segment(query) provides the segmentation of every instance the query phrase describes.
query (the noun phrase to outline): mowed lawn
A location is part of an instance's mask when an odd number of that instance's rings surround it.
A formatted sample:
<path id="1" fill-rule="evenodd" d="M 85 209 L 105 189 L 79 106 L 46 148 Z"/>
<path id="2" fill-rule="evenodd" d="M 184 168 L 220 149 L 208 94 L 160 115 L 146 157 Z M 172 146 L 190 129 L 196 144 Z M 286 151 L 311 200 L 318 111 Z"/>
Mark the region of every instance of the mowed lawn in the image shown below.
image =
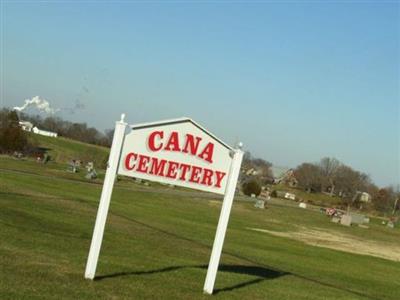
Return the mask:
<path id="1" fill-rule="evenodd" d="M 96 167 L 102 164 L 106 161 L 109 153 L 109 148 L 104 147 L 85 143 L 74 140 L 67 138 L 61 136 L 56 138 L 43 136 L 31 133 L 27 133 L 30 142 L 43 148 L 47 149 L 47 153 L 51 156 L 52 160 L 59 162 L 67 162 L 72 159 L 77 159 L 85 161 L 85 162 L 90 161 L 94 162 Z"/>
<path id="2" fill-rule="evenodd" d="M 95 281 L 85 280 L 83 276 L 101 190 L 100 180 L 93 183 L 85 180 L 83 174 L 65 173 L 66 166 L 54 163 L 43 165 L 30 161 L 20 161 L 0 156 L 0 299 L 230 299 L 400 299 L 400 262 L 313 246 L 298 241 L 246 229 L 250 227 L 278 231 L 290 231 L 299 226 L 332 230 L 379 242 L 398 243 L 400 252 L 400 229 L 392 230 L 378 224 L 372 224 L 369 229 L 343 227 L 332 223 L 320 213 L 291 206 L 275 204 L 264 210 L 256 210 L 251 202 L 235 201 L 229 225 L 213 296 L 204 295 L 202 290 L 221 205 L 221 197 L 155 186 L 143 187 L 126 179 L 117 183 L 113 194 Z"/>

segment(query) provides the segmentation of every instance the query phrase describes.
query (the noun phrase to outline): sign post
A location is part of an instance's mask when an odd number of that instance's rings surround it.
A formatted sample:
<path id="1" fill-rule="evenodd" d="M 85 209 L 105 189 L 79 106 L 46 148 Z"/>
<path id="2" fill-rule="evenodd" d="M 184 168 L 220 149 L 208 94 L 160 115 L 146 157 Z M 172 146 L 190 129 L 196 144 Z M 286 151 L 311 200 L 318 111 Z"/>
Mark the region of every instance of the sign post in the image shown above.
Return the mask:
<path id="1" fill-rule="evenodd" d="M 218 268 L 223 245 L 233 201 L 238 178 L 240 171 L 243 156 L 243 152 L 240 148 L 243 146 L 239 143 L 239 149 L 234 150 L 233 159 L 230 170 L 230 173 L 225 194 L 215 237 L 213 247 L 207 272 L 205 283 L 203 288 L 204 292 L 208 294 L 212 294 Z"/>
<path id="2" fill-rule="evenodd" d="M 206 277 L 204 288 L 205 293 L 212 294 L 232 205 L 241 166 L 243 155 L 240 144 L 238 149 L 234 149 L 219 139 L 204 128 L 189 118 L 176 119 L 143 124 L 131 125 L 132 132 L 126 134 L 127 125 L 124 121 L 124 114 L 116 125 L 108 164 L 86 267 L 85 278 L 94 279 L 106 222 L 111 197 L 116 174 L 185 187 L 224 195 L 222 207 Z"/>
<path id="3" fill-rule="evenodd" d="M 121 120 L 116 123 L 113 139 L 108 162 L 101 196 L 98 210 L 92 239 L 87 262 L 85 274 L 85 279 L 94 279 L 99 255 L 103 237 L 105 225 L 112 193 L 115 179 L 120 158 L 121 150 L 127 125 L 124 121 L 125 115 L 121 114 Z"/>

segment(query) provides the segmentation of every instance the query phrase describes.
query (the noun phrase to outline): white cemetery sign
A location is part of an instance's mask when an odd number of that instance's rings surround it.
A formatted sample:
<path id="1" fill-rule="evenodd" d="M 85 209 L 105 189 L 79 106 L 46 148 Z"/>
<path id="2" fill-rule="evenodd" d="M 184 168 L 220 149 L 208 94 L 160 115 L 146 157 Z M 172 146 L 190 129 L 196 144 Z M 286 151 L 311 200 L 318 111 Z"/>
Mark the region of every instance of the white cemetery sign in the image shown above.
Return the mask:
<path id="1" fill-rule="evenodd" d="M 85 278 L 94 279 L 110 201 L 114 182 L 117 174 L 185 187 L 224 195 L 222 207 L 204 286 L 204 292 L 212 294 L 228 222 L 241 165 L 243 153 L 240 149 L 234 149 L 223 142 L 189 118 L 184 118 L 130 126 L 132 132 L 126 133 L 127 125 L 124 121 L 124 114 L 120 121 L 116 123 L 115 130 L 108 164 L 87 263 L 85 274 Z"/>

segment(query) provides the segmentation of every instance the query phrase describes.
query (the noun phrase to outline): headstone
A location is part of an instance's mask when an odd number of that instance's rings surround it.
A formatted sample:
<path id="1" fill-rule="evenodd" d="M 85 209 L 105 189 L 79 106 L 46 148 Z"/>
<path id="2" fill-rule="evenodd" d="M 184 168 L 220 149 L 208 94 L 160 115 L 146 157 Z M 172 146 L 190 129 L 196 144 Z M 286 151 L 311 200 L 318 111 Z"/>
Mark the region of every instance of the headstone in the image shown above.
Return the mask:
<path id="1" fill-rule="evenodd" d="M 328 208 L 325 210 L 326 214 L 326 215 L 330 216 L 334 216 L 336 213 L 337 212 L 335 208 Z"/>
<path id="2" fill-rule="evenodd" d="M 285 194 L 284 198 L 292 200 L 295 200 L 296 197 L 295 194 L 291 193 L 285 193 Z"/>
<path id="3" fill-rule="evenodd" d="M 306 203 L 302 202 L 299 204 L 300 209 L 301 208 L 306 209 L 307 207 Z"/>
<path id="4" fill-rule="evenodd" d="M 75 163 L 75 160 L 71 160 L 68 165 L 67 171 L 69 172 L 76 173 L 78 171 Z"/>
<path id="5" fill-rule="evenodd" d="M 331 220 L 331 222 L 336 223 L 340 223 L 341 218 L 336 216 L 333 216 Z"/>
<path id="6" fill-rule="evenodd" d="M 95 169 L 94 168 L 94 163 L 92 162 L 88 162 L 86 166 L 87 173 L 85 177 L 87 179 L 96 179 L 97 177 L 97 173 Z"/>
<path id="7" fill-rule="evenodd" d="M 363 224 L 365 219 L 365 216 L 364 215 L 356 214 L 351 214 L 351 223 L 354 224 Z"/>
<path id="8" fill-rule="evenodd" d="M 340 224 L 341 224 L 345 226 L 351 226 L 352 220 L 352 216 L 350 215 L 344 215 L 341 217 Z"/>
<path id="9" fill-rule="evenodd" d="M 13 156 L 18 159 L 21 159 L 23 157 L 23 153 L 18 151 L 14 151 Z"/>
<path id="10" fill-rule="evenodd" d="M 86 174 L 85 178 L 88 179 L 92 179 L 90 180 L 95 179 L 97 178 L 97 173 L 94 169 L 92 170 Z"/>
<path id="11" fill-rule="evenodd" d="M 387 224 L 387 227 L 393 229 L 394 227 L 394 223 L 391 221 L 390 220 Z"/>
<path id="12" fill-rule="evenodd" d="M 88 162 L 86 166 L 87 171 L 88 173 L 92 171 L 93 169 L 94 171 L 94 163 L 92 162 Z"/>
<path id="13" fill-rule="evenodd" d="M 255 205 L 253 206 L 257 208 L 264 209 L 265 207 L 265 201 L 263 200 L 257 199 Z"/>

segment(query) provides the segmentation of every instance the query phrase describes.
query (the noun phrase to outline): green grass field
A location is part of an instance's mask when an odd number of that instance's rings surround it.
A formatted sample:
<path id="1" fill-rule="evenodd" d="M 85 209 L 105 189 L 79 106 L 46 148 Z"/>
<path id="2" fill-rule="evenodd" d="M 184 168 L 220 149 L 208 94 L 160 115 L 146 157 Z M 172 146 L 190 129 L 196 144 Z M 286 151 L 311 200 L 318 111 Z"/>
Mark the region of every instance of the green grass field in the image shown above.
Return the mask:
<path id="1" fill-rule="evenodd" d="M 235 200 L 229 225 L 213 296 L 203 295 L 202 290 L 221 205 L 221 198 L 204 193 L 190 192 L 153 185 L 146 187 L 125 179 L 118 182 L 114 190 L 95 281 L 85 280 L 83 276 L 101 189 L 101 179 L 89 183 L 81 173 L 73 174 L 65 172 L 66 165 L 54 162 L 44 165 L 28 160 L 23 162 L 0 155 L 0 299 L 222 299 L 394 299 L 400 299 L 400 262 L 376 257 L 351 253 L 307 244 L 297 240 L 249 230 L 246 228 L 258 228 L 285 233 L 305 228 L 322 230 L 382 244 L 382 249 L 395 246 L 400 252 L 400 229 L 391 230 L 374 221 L 369 228 L 345 227 L 331 223 L 324 215 L 312 210 L 302 210 L 285 202 L 273 201 L 266 210 L 256 210 L 250 201 Z"/>
<path id="2" fill-rule="evenodd" d="M 300 199 L 308 203 L 312 203 L 316 205 L 327 206 L 334 207 L 341 206 L 341 199 L 338 197 L 332 197 L 326 194 L 320 193 L 309 193 L 299 188 L 295 188 L 287 186 L 283 184 L 280 184 L 271 186 L 271 190 L 285 191 L 293 193 Z"/>
<path id="3" fill-rule="evenodd" d="M 109 153 L 109 149 L 105 147 L 83 143 L 78 141 L 62 137 L 58 137 L 56 138 L 43 136 L 31 133 L 27 133 L 30 141 L 35 145 L 48 149 L 48 153 L 53 161 L 60 162 L 67 162 L 73 159 L 77 159 L 85 161 L 93 161 L 98 168 L 107 158 Z"/>

